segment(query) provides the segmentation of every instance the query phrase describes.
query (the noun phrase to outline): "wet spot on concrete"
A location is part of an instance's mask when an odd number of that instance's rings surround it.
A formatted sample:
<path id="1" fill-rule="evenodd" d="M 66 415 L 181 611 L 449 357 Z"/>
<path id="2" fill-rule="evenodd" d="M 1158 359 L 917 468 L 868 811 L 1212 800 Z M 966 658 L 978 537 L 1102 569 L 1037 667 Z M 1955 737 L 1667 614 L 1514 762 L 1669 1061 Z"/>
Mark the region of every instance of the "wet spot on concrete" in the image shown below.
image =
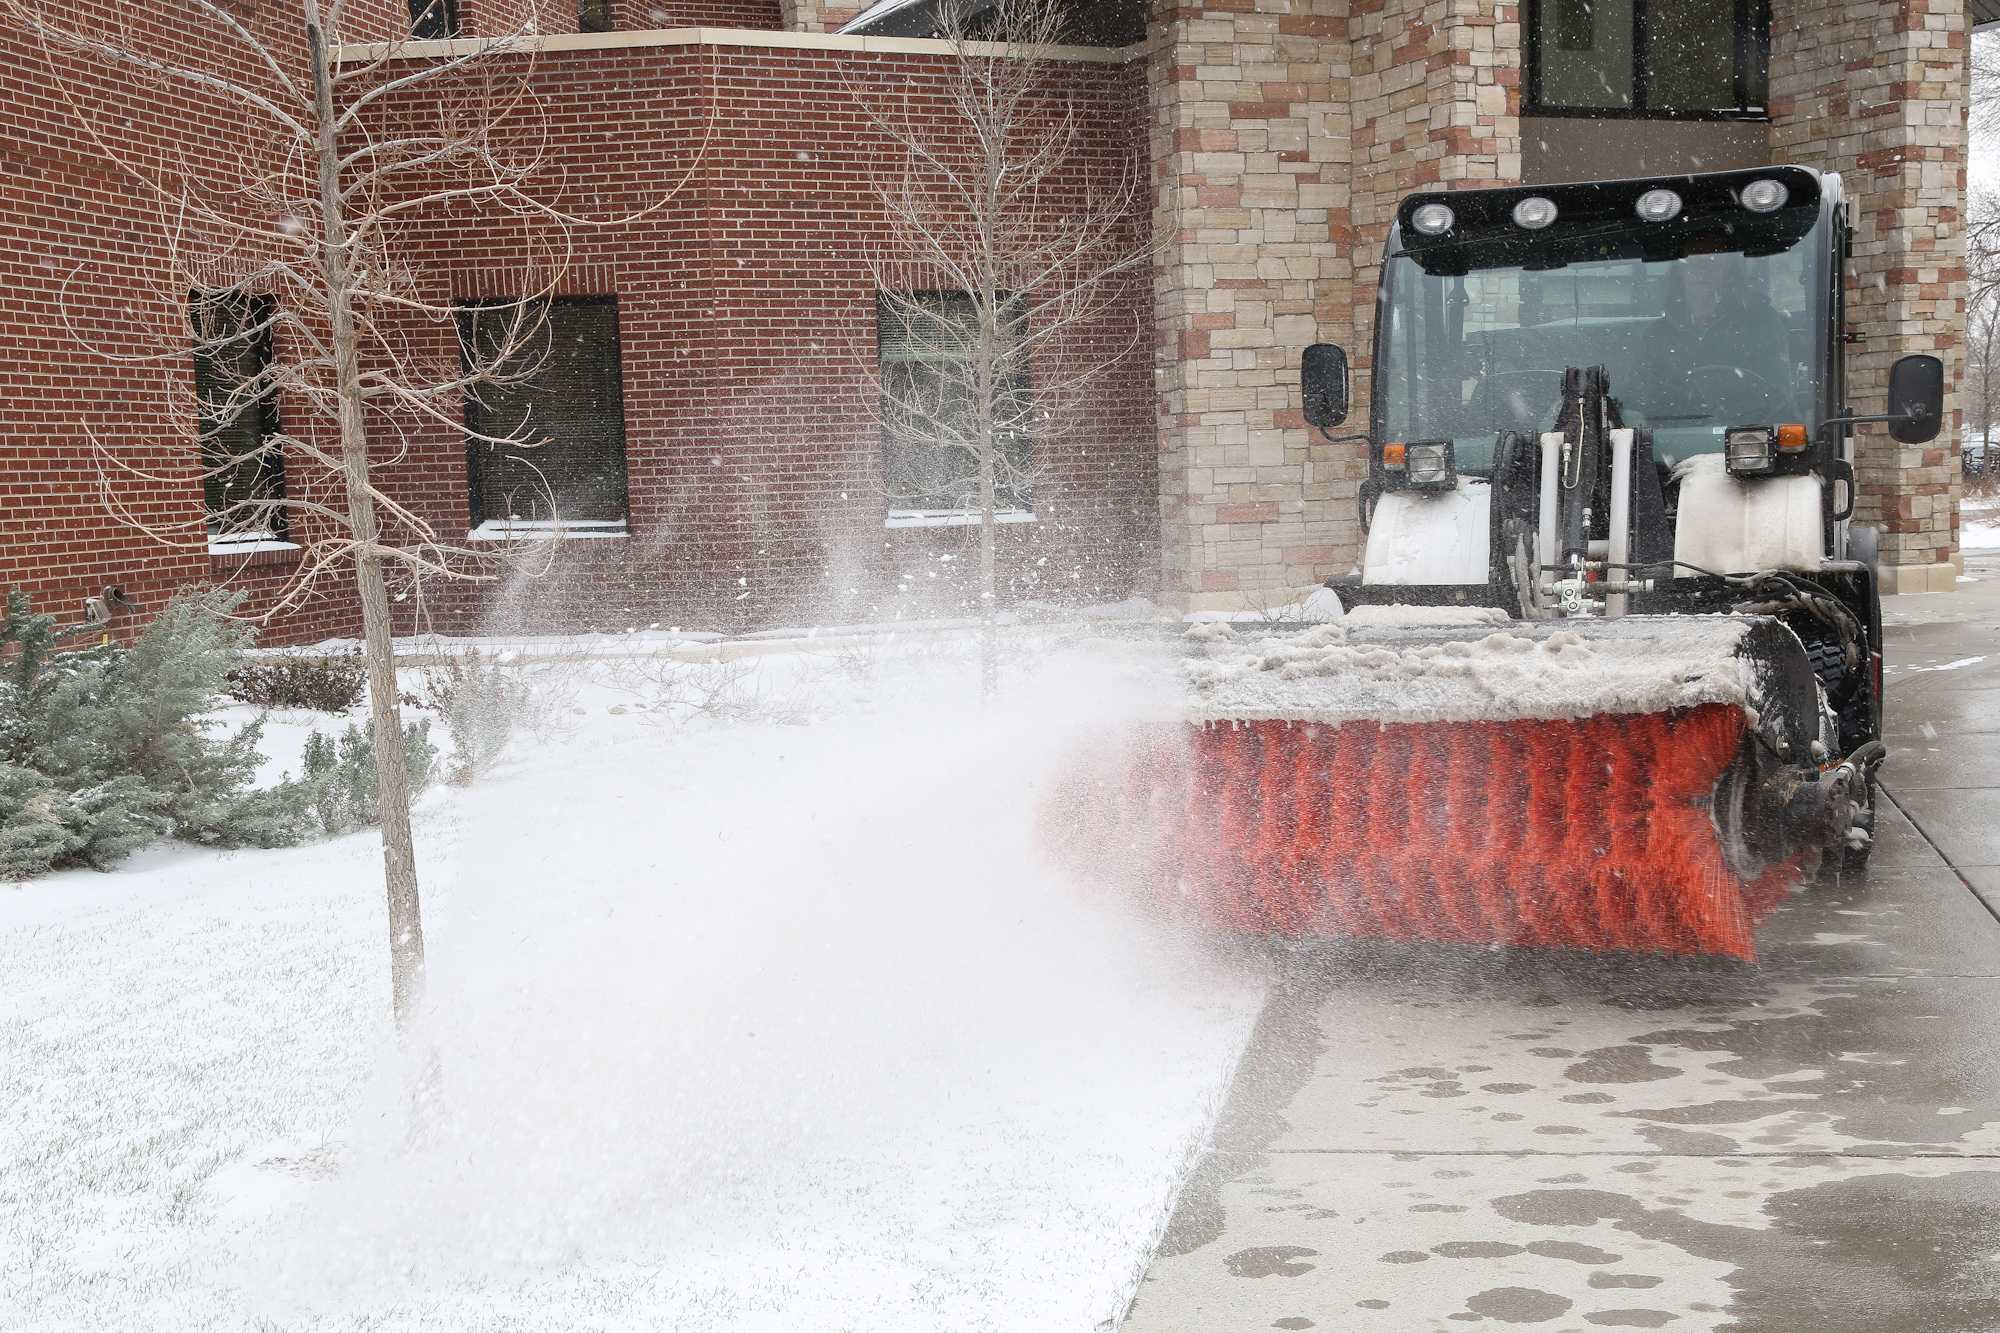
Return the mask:
<path id="1" fill-rule="evenodd" d="M 1630 1174 L 1649 1174 L 1655 1172 L 1658 1168 L 1656 1163 L 1644 1161 L 1636 1161 L 1617 1165 L 1611 1168 L 1615 1172 Z"/>
<path id="2" fill-rule="evenodd" d="M 1430 1257 L 1425 1251 L 1409 1250 L 1400 1250 L 1386 1253 L 1381 1256 L 1379 1261 L 1384 1263 L 1399 1264 L 1411 1264 L 1427 1261 Z"/>
<path id="3" fill-rule="evenodd" d="M 1645 1125 L 1639 1132 L 1656 1150 L 1669 1155 L 1693 1156 L 1726 1154 L 1736 1151 L 1738 1146 L 1735 1140 L 1723 1135 L 1678 1129 L 1662 1125 Z"/>
<path id="4" fill-rule="evenodd" d="M 1526 1246 L 1528 1252 L 1544 1257 L 1588 1265 L 1599 1265 L 1617 1262 L 1622 1256 L 1582 1243 L 1562 1241 L 1535 1241 Z"/>
<path id="5" fill-rule="evenodd" d="M 1579 1127 L 1566 1125 L 1543 1125 L 1535 1128 L 1533 1132 L 1537 1134 L 1554 1136 L 1583 1134 L 1584 1130 Z"/>
<path id="6" fill-rule="evenodd" d="M 1526 1093 L 1533 1091 L 1535 1085 L 1526 1083 L 1510 1082 L 1482 1085 L 1481 1091 L 1497 1094 L 1508 1095 Z"/>
<path id="7" fill-rule="evenodd" d="M 1460 1179 L 1469 1178 L 1476 1173 L 1469 1170 L 1452 1168 L 1439 1170 L 1433 1173 L 1437 1179 Z"/>
<path id="8" fill-rule="evenodd" d="M 1564 1103 L 1586 1105 L 1599 1105 L 1609 1103 L 1615 1099 L 1608 1094 L 1595 1092 L 1564 1095 L 1561 1099 Z"/>
<path id="9" fill-rule="evenodd" d="M 1778 1100 L 1748 1101 L 1719 1101 L 1662 1108 L 1639 1109 L 1610 1113 L 1618 1117 L 1685 1125 L 1708 1125 L 1741 1124 L 1764 1119 L 1810 1105 L 1814 1099 L 1801 1097 Z"/>
<path id="10" fill-rule="evenodd" d="M 1524 1252 L 1522 1246 L 1503 1242 L 1487 1241 L 1451 1241 L 1432 1247 L 1432 1252 L 1442 1257 L 1458 1259 L 1486 1259 L 1510 1257 Z"/>
<path id="11" fill-rule="evenodd" d="M 1520 1121 L 1525 1118 L 1521 1114 L 1503 1112 L 1494 1114 L 1491 1118 L 1494 1122 L 1510 1123 Z"/>
<path id="12" fill-rule="evenodd" d="M 1559 1059 L 1573 1058 L 1577 1052 L 1566 1048 L 1556 1047 L 1536 1047 L 1530 1049 L 1528 1053 L 1535 1056 L 1544 1058 Z"/>
<path id="13" fill-rule="evenodd" d="M 1990 1262 L 2000 1230 L 2000 1172 L 1972 1169 L 1921 1179 L 1892 1172 L 1825 1182 L 1775 1193 L 1764 1207 L 1769 1226 L 1745 1227 L 1696 1221 L 1670 1208 L 1650 1209 L 1631 1197 L 1604 1190 L 1537 1190 L 1492 1200 L 1495 1212 L 1512 1221 L 1554 1226 L 1611 1225 L 1621 1232 L 1672 1246 L 1696 1257 L 1735 1266 L 1725 1280 L 1736 1292 L 1729 1321 L 1718 1326 L 1718 1333 L 1791 1333 L 1805 1327 L 1820 1333 L 1876 1333 L 1890 1325 L 1933 1333 L 1989 1333 L 2000 1326 L 2000 1287 Z"/>
<path id="14" fill-rule="evenodd" d="M 1678 1315 L 1664 1311 L 1647 1309 L 1623 1309 L 1587 1313 L 1583 1316 L 1587 1323 L 1600 1326 L 1655 1329 L 1679 1319 Z"/>
<path id="15" fill-rule="evenodd" d="M 1390 1303 L 1386 1300 L 1372 1298 L 1355 1301 L 1356 1307 L 1367 1309 L 1388 1309 Z"/>
<path id="16" fill-rule="evenodd" d="M 1504 1287 L 1485 1290 L 1469 1298 L 1465 1304 L 1470 1312 L 1508 1323 L 1538 1323 L 1558 1318 L 1572 1307 L 1570 1300 L 1554 1293 L 1523 1287 Z"/>
<path id="17" fill-rule="evenodd" d="M 1635 1274 L 1605 1273 L 1591 1273 L 1588 1279 L 1589 1286 L 1595 1289 L 1648 1289 L 1660 1285 L 1663 1279 L 1657 1276 Z"/>
<path id="18" fill-rule="evenodd" d="M 1466 1212 L 1466 1206 L 1437 1203 L 1425 1203 L 1411 1206 L 1408 1211 L 1412 1213 L 1431 1213 L 1454 1214 Z"/>
<path id="19" fill-rule="evenodd" d="M 1565 1070 L 1565 1077 L 1574 1082 L 1610 1084 L 1628 1084 L 1673 1078 L 1679 1071 L 1655 1063 L 1647 1047 L 1636 1045 L 1619 1045 L 1586 1052 L 1582 1059 Z"/>
<path id="20" fill-rule="evenodd" d="M 1562 1184 L 1573 1184 L 1584 1183 L 1588 1178 L 1580 1173 L 1570 1173 L 1552 1177 L 1542 1178 L 1540 1183 L 1553 1185 Z"/>
<path id="21" fill-rule="evenodd" d="M 1226 1270 L 1234 1276 L 1255 1279 L 1273 1276 L 1298 1277 L 1313 1270 L 1317 1266 L 1302 1260 L 1319 1255 L 1317 1250 L 1294 1246 L 1250 1247 L 1227 1256 L 1224 1261 Z"/>
<path id="22" fill-rule="evenodd" d="M 1287 1330 L 1304 1330 L 1316 1327 L 1314 1320 L 1301 1316 L 1292 1316 L 1278 1319 L 1272 1322 L 1272 1328 Z"/>

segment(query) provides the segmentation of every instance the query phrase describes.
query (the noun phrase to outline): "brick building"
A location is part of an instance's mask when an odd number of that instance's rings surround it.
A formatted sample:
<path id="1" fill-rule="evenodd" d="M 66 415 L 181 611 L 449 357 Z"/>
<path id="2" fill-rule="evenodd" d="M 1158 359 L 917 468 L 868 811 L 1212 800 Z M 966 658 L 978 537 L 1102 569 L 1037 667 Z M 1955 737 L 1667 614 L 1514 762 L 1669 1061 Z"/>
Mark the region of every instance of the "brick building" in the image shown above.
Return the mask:
<path id="1" fill-rule="evenodd" d="M 1968 17 L 1961 0 L 1525 0 L 1157 0 L 1138 13 L 1113 44 L 1066 47 L 1050 62 L 1049 94 L 1088 129 L 1069 179 L 1078 196 L 1130 169 L 1145 174 L 1158 253 L 1113 320 L 1077 333 L 1079 353 L 1108 363 L 1083 420 L 1049 436 L 1035 458 L 1035 488 L 1002 528 L 1010 596 L 1109 601 L 1135 591 L 1198 610 L 1265 606 L 1354 564 L 1363 447 L 1307 434 L 1294 387 L 1299 349 L 1316 340 L 1344 342 L 1365 378 L 1381 244 L 1397 198 L 1413 189 L 1797 162 L 1843 172 L 1857 201 L 1851 399 L 1873 404 L 1895 355 L 1929 349 L 1959 375 Z M 921 32 L 925 6 L 793 0 L 540 0 L 542 35 L 519 55 L 567 190 L 612 214 L 672 195 L 637 222 L 578 234 L 552 324 L 584 393 L 564 423 L 565 534 L 542 576 L 495 585 L 429 586 L 403 606 L 435 628 L 681 625 L 729 628 L 951 608 L 975 529 L 948 503 L 897 494 L 875 386 L 897 353 L 881 322 L 870 246 L 881 231 L 885 145 L 862 104 L 935 102 L 947 53 Z M 170 404 L 199 374 L 191 359 L 118 360 L 129 329 L 185 321 L 184 295 L 159 278 L 173 236 L 160 209 L 79 125 L 117 125 L 117 150 L 158 165 L 245 152 L 226 113 L 116 70 L 80 83 L 68 54 L 0 21 L 1 368 L 9 411 L 0 435 L 0 581 L 65 614 L 109 584 L 146 603 L 189 581 L 228 582 L 269 607 L 293 578 L 299 554 L 284 540 L 209 540 L 195 423 Z M 1942 443 L 1906 449 L 1873 428 L 1860 435 L 1861 517 L 1879 525 L 1894 587 L 1948 589 L 1956 560 L 1957 454 Z M 377 438 L 383 486 L 440 530 L 478 543 L 531 529 L 499 464 L 449 430 L 416 427 Z M 520 228 L 442 211 L 410 221 L 428 299 L 466 306 L 504 294 L 530 243 Z M 537 0 L 418 0 L 422 39 L 389 51 L 388 72 L 474 49 Z M 353 633 L 357 614 L 337 579 L 275 615 L 273 638 Z M 408 0 L 367 0 L 341 57 L 359 65 L 411 30 Z M 186 5 L 137 7 L 154 48 L 202 58 L 204 35 Z M 313 486 L 306 460 L 286 457 L 286 488 Z"/>

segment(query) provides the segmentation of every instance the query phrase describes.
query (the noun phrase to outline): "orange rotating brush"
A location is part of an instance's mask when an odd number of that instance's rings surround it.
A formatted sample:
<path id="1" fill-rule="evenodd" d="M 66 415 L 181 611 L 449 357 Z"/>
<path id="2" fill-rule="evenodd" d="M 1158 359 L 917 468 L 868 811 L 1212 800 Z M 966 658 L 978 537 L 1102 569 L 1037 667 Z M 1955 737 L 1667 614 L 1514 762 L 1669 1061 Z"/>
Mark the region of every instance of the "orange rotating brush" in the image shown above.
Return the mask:
<path id="1" fill-rule="evenodd" d="M 1812 853 L 1745 881 L 1726 861 L 1707 803 L 1744 739 L 1746 715 L 1735 705 L 1713 704 L 1661 713 L 1460 724 L 1403 723 L 1329 725 L 1268 721 L 1198 725 L 1179 738 L 1154 733 L 1088 767 L 1064 793 L 1059 827 L 1070 858 L 1095 874 L 1112 874 L 1199 924 L 1265 933 L 1755 958 L 1753 931 L 1817 858 Z"/>

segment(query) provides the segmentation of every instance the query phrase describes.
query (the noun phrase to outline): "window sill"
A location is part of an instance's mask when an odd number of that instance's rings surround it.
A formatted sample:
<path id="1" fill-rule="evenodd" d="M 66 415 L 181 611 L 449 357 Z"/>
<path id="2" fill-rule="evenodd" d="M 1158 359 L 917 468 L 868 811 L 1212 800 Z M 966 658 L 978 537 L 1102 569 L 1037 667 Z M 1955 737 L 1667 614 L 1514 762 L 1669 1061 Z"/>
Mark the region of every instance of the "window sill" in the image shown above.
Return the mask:
<path id="1" fill-rule="evenodd" d="M 1523 119 L 1544 118 L 1711 123 L 1737 123 L 1767 126 L 1772 119 L 1767 108 L 1737 110 L 1685 111 L 1621 108 L 1590 109 L 1590 108 L 1524 105 L 1520 114 Z"/>
<path id="2" fill-rule="evenodd" d="M 626 520 L 594 521 L 511 520 L 488 520 L 467 533 L 467 540 L 475 542 L 511 542 L 557 540 L 625 539 L 630 535 Z"/>
<path id="3" fill-rule="evenodd" d="M 296 552 L 301 549 L 297 544 L 267 536 L 245 536 L 231 539 L 210 539 L 207 546 L 208 554 L 213 558 L 225 558 L 282 552 Z"/>
<path id="4" fill-rule="evenodd" d="M 981 524 L 981 512 L 976 510 L 891 510 L 885 519 L 884 528 L 922 528 L 976 526 Z M 1037 514 L 1028 510 L 999 510 L 993 515 L 997 524 L 1027 523 L 1037 521 Z"/>

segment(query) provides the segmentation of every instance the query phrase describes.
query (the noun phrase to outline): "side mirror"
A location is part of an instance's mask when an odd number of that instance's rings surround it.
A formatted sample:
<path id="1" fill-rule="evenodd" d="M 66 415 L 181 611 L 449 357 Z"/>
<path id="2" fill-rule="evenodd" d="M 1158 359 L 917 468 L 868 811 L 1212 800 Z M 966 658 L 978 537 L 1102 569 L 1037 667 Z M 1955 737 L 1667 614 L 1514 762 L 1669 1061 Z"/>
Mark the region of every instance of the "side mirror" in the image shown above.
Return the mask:
<path id="1" fill-rule="evenodd" d="M 1313 344 L 1305 349 L 1300 366 L 1304 416 L 1310 425 L 1323 429 L 1340 425 L 1346 419 L 1349 409 L 1349 371 L 1347 357 L 1342 347 L 1332 344 Z"/>
<path id="2" fill-rule="evenodd" d="M 1887 399 L 1888 427 L 1892 437 L 1902 444 L 1922 444 L 1932 441 L 1941 430 L 1944 390 L 1944 367 L 1939 357 L 1926 354 L 1901 356 L 1891 367 Z"/>

